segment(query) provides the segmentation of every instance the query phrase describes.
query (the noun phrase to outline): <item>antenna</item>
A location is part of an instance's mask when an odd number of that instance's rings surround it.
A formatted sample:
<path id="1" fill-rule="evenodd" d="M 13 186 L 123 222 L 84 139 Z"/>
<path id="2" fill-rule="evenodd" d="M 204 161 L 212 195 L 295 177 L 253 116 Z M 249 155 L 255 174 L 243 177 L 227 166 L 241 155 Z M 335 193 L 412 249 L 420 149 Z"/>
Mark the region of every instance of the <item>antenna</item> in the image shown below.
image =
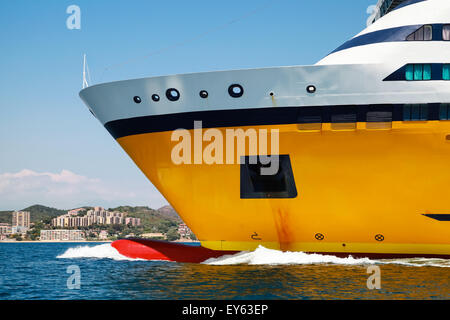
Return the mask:
<path id="1" fill-rule="evenodd" d="M 89 77 L 89 82 L 91 82 L 91 79 L 89 69 L 86 58 L 86 54 L 84 54 L 83 65 L 83 79 L 82 88 L 84 89 L 90 86 L 89 85 L 89 84 L 86 77 L 86 72 L 87 70 L 88 79 Z"/>

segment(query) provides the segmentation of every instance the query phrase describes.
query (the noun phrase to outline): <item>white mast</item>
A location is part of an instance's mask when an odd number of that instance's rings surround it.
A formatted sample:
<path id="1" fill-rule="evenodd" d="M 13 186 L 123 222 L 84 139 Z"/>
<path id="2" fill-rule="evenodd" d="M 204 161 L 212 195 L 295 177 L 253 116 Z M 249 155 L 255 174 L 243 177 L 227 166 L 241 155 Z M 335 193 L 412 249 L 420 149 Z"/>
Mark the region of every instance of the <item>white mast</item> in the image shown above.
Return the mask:
<path id="1" fill-rule="evenodd" d="M 83 89 L 89 87 L 89 84 L 86 77 L 86 70 L 87 68 L 87 73 L 90 81 L 90 75 L 86 59 L 86 54 L 84 54 L 83 65 L 83 80 L 82 87 Z"/>

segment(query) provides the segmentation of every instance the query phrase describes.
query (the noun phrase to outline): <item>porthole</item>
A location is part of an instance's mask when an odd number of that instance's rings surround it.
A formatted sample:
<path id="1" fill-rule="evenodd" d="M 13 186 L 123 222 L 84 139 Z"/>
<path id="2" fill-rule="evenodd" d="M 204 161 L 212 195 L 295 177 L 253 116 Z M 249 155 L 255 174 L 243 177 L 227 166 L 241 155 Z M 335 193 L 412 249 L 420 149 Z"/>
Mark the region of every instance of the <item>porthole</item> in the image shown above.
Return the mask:
<path id="1" fill-rule="evenodd" d="M 228 91 L 229 95 L 234 98 L 238 98 L 243 96 L 244 92 L 244 90 L 242 86 L 238 84 L 233 84 L 229 86 Z"/>
<path id="2" fill-rule="evenodd" d="M 136 96 L 133 98 L 134 102 L 138 104 L 142 102 L 142 99 L 138 96 Z"/>
<path id="3" fill-rule="evenodd" d="M 175 101 L 179 100 L 180 96 L 180 94 L 178 90 L 174 88 L 169 88 L 171 89 L 167 89 L 166 94 L 167 99 L 171 101 Z"/>
<path id="4" fill-rule="evenodd" d="M 160 96 L 158 94 L 154 94 L 152 95 L 152 99 L 154 102 L 158 102 L 160 100 Z"/>
<path id="5" fill-rule="evenodd" d="M 274 92 L 270 92 L 269 94 L 272 98 L 274 96 Z"/>
<path id="6" fill-rule="evenodd" d="M 204 99 L 208 97 L 208 92 L 205 90 L 201 90 L 199 93 L 200 97 Z"/>
<path id="7" fill-rule="evenodd" d="M 309 87 L 308 85 L 306 89 L 307 91 L 307 92 L 311 94 L 316 92 L 316 87 L 313 85 L 309 85 Z"/>

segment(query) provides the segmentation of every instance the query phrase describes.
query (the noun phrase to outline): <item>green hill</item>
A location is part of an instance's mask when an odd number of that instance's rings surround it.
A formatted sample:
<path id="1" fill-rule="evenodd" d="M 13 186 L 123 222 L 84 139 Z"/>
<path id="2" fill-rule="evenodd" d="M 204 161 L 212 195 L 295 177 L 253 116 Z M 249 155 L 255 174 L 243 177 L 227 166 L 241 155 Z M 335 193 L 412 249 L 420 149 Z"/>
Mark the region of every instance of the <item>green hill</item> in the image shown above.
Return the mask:
<path id="1" fill-rule="evenodd" d="M 126 212 L 128 217 L 141 218 L 141 226 L 132 228 L 132 227 L 123 225 L 119 226 L 108 226 L 109 228 L 118 230 L 127 229 L 132 229 L 137 232 L 159 232 L 166 233 L 171 229 L 177 228 L 178 224 L 183 222 L 171 206 L 165 206 L 156 210 L 145 206 L 139 206 L 135 207 L 129 206 L 119 206 L 121 207 L 107 209 L 110 211 Z M 30 211 L 30 219 L 32 223 L 43 221 L 45 225 L 50 223 L 52 219 L 60 215 L 66 214 L 68 210 L 64 210 L 48 207 L 41 205 L 35 205 L 22 209 L 22 211 Z M 12 211 L 0 211 L 0 223 L 12 223 Z M 91 207 L 85 207 L 88 211 Z"/>
<path id="2" fill-rule="evenodd" d="M 0 211 L 0 223 L 7 223 L 11 224 L 12 220 L 12 212 L 14 211 Z"/>
<path id="3" fill-rule="evenodd" d="M 48 221 L 60 215 L 67 213 L 67 210 L 62 210 L 41 205 L 34 205 L 27 208 L 20 210 L 23 211 L 29 211 L 30 213 L 30 221 L 33 223 L 46 220 Z"/>
<path id="4" fill-rule="evenodd" d="M 41 205 L 34 205 L 27 208 L 22 209 L 21 211 L 30 211 L 30 222 L 34 223 L 43 220 L 48 220 L 53 218 L 59 215 L 64 214 L 68 211 L 62 210 Z M 12 223 L 12 211 L 0 211 L 0 223 Z"/>

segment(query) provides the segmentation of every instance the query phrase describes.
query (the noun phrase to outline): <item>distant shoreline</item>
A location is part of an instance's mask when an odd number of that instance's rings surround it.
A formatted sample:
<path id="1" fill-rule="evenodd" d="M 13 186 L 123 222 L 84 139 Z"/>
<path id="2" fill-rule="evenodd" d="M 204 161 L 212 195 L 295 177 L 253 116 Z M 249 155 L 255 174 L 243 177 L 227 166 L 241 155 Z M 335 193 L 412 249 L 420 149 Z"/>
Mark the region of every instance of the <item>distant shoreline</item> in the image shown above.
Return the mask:
<path id="1" fill-rule="evenodd" d="M 2 243 L 111 243 L 116 240 L 108 240 L 90 241 L 78 240 L 80 241 L 72 240 L 63 241 L 61 240 L 53 240 L 39 241 L 41 240 L 33 241 L 6 241 L 2 240 L 4 241 L 0 241 L 0 245 Z M 180 240 L 173 241 L 161 240 L 163 241 L 181 243 L 200 243 L 200 241 L 190 240 L 184 240 L 180 241 Z M 144 238 L 142 239 L 146 239 L 148 238 Z"/>
<path id="2" fill-rule="evenodd" d="M 69 241 L 53 240 L 43 241 L 37 240 L 39 241 L 0 241 L 0 245 L 2 243 L 107 243 L 114 242 L 111 240 L 93 241 L 83 241 L 67 240 Z"/>

